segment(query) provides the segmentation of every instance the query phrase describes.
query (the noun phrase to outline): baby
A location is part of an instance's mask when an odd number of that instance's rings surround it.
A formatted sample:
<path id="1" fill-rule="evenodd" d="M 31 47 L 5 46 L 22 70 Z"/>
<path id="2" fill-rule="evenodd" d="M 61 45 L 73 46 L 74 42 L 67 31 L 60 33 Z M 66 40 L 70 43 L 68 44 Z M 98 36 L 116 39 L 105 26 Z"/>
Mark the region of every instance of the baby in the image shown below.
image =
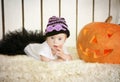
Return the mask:
<path id="1" fill-rule="evenodd" d="M 45 35 L 44 33 L 45 40 L 44 42 L 40 44 L 41 43 L 31 43 L 26 46 L 24 50 L 27 55 L 31 56 L 36 59 L 38 60 L 45 61 L 67 61 L 72 60 L 72 59 L 71 55 L 67 52 L 66 46 L 65 48 L 64 44 L 66 40 L 70 35 L 70 31 L 69 33 L 68 27 L 64 18 L 53 16 L 51 17 L 50 17 L 46 28 L 45 31 Z"/>

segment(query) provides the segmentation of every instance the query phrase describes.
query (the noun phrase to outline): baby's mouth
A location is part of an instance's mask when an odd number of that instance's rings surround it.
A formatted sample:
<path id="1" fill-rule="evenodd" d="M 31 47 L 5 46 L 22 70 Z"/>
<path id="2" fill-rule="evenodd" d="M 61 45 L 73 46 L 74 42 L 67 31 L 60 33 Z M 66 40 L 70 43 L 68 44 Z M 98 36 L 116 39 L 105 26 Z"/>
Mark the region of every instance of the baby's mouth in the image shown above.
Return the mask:
<path id="1" fill-rule="evenodd" d="M 59 46 L 55 45 L 54 44 L 54 48 L 57 48 Z"/>

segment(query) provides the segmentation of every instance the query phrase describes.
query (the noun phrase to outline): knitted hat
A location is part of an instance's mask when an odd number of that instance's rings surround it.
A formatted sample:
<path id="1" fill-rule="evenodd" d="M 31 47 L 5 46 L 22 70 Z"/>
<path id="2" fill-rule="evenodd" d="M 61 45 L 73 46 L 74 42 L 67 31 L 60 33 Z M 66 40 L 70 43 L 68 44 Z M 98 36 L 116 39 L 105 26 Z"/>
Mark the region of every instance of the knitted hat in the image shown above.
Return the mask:
<path id="1" fill-rule="evenodd" d="M 61 33 L 65 33 L 67 36 L 68 38 L 70 35 L 70 33 L 68 29 L 68 25 L 66 23 L 65 19 L 60 17 L 59 17 L 54 16 L 50 17 L 46 28 L 45 31 L 45 35 L 46 37 L 54 35 Z"/>

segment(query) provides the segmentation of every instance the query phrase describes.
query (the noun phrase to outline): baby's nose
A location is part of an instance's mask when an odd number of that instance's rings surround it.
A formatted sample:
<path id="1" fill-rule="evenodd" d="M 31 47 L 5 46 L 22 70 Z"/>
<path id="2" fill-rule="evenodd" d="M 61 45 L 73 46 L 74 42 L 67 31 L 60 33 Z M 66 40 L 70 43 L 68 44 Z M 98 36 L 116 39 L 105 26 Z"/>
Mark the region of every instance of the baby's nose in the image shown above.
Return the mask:
<path id="1" fill-rule="evenodd" d="M 55 39 L 54 42 L 54 44 L 58 44 L 58 40 Z"/>

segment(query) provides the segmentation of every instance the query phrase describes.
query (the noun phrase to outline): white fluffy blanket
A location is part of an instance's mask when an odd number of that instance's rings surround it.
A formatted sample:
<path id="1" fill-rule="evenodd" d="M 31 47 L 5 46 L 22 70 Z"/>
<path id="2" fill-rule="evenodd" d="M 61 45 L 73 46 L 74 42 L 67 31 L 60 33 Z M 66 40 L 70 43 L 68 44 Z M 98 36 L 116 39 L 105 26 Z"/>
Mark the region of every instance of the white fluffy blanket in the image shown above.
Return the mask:
<path id="1" fill-rule="evenodd" d="M 73 55 L 72 55 L 74 60 L 67 62 L 45 62 L 39 61 L 25 55 L 12 56 L 8 56 L 0 55 L 0 82 L 120 82 L 120 65 L 114 64 L 109 64 L 91 63 L 87 63 L 79 59 L 78 59 L 76 51 L 74 48 L 69 48 L 69 49 Z"/>

